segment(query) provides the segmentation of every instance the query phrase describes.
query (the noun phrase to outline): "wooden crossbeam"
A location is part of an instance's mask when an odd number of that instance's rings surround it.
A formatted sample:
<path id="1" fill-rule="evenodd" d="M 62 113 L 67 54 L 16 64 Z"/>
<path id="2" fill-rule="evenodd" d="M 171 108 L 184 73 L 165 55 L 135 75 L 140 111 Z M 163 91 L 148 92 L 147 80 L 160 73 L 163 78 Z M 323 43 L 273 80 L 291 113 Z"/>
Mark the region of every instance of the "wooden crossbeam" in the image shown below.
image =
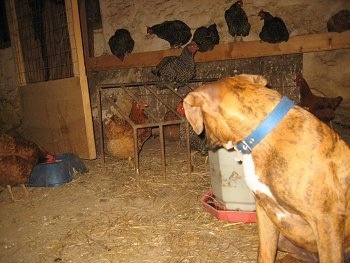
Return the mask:
<path id="1" fill-rule="evenodd" d="M 203 53 L 197 52 L 195 59 L 196 62 L 204 62 L 248 58 L 269 56 L 302 53 L 326 51 L 341 49 L 350 49 L 350 30 L 341 33 L 331 32 L 309 35 L 293 36 L 286 42 L 273 44 L 257 41 L 253 41 L 233 42 L 225 44 L 219 44 L 211 51 Z M 180 55 L 182 49 L 170 49 L 166 50 L 128 54 L 122 62 L 113 55 L 108 56 L 92 57 L 86 59 L 86 69 L 90 71 L 111 70 L 124 68 L 145 67 L 152 67 L 157 65 L 163 57 L 173 55 Z"/>

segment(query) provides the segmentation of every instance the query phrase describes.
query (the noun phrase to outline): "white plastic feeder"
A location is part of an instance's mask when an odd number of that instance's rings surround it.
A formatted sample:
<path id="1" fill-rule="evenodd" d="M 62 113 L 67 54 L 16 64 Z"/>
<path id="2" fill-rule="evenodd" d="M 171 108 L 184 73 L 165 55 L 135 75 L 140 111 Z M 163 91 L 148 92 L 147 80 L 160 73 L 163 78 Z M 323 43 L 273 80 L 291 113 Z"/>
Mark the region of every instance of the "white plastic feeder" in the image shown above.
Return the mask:
<path id="1" fill-rule="evenodd" d="M 211 189 L 216 201 L 223 205 L 227 210 L 250 211 L 255 211 L 255 200 L 253 195 L 246 184 L 244 177 L 243 166 L 242 164 L 235 160 L 235 151 L 229 151 L 224 148 L 220 148 L 214 151 L 210 150 L 209 153 L 209 158 L 211 178 Z"/>

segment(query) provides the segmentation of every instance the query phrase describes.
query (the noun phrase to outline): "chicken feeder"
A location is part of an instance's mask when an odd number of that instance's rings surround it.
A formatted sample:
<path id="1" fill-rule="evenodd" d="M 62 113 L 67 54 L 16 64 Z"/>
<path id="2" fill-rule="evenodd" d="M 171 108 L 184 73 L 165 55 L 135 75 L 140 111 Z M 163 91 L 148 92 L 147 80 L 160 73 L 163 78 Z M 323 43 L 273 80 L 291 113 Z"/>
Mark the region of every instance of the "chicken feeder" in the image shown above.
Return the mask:
<path id="1" fill-rule="evenodd" d="M 215 151 L 209 150 L 209 158 L 211 178 L 211 190 L 216 199 L 226 210 L 230 210 L 251 211 L 255 210 L 255 198 L 246 184 L 244 176 L 243 165 L 235 160 L 236 151 L 229 151 L 224 148 L 220 148 Z"/>
<path id="2" fill-rule="evenodd" d="M 81 159 L 75 155 L 70 153 L 63 153 L 61 154 L 56 154 L 56 161 L 49 163 L 41 163 L 35 166 L 29 177 L 29 180 L 27 184 L 30 187 L 53 187 L 61 185 L 70 182 L 73 178 L 74 173 L 77 172 L 84 173 L 88 171 Z"/>
<path id="3" fill-rule="evenodd" d="M 211 178 L 211 189 L 201 199 L 204 209 L 219 219 L 224 221 L 250 223 L 256 222 L 255 201 L 254 197 L 245 182 L 243 167 L 243 165 L 235 160 L 235 152 L 221 148 L 214 151 L 209 149 L 209 158 Z"/>

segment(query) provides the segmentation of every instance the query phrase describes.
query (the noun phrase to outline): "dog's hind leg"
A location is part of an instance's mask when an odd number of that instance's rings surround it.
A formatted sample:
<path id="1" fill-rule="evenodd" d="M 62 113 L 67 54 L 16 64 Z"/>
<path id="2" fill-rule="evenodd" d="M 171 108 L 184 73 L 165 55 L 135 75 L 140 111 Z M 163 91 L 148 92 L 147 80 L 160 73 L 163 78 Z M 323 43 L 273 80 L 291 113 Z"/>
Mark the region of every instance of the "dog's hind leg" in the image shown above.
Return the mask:
<path id="1" fill-rule="evenodd" d="M 328 213 L 330 214 L 315 219 L 315 223 L 311 225 L 315 233 L 316 240 L 319 253 L 319 262 L 322 263 L 334 262 L 335 263 L 340 263 L 344 262 L 344 232 L 345 218 L 341 215 L 333 213 Z"/>

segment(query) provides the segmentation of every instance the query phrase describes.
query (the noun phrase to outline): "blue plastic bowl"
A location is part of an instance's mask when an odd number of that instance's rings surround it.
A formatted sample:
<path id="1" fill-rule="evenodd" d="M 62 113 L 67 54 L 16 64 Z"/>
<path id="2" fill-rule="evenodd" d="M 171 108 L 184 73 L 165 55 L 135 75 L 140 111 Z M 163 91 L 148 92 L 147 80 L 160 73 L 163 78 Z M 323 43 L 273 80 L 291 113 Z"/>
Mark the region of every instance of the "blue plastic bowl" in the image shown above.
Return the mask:
<path id="1" fill-rule="evenodd" d="M 88 171 L 81 159 L 75 155 L 70 153 L 66 153 L 62 154 L 56 154 L 56 161 L 52 163 L 41 163 L 35 166 L 29 177 L 27 185 L 31 187 L 53 187 L 61 185 L 70 182 L 73 178 L 74 173 L 77 172 L 84 173 Z"/>
<path id="2" fill-rule="evenodd" d="M 69 172 L 72 176 L 75 172 L 84 173 L 88 172 L 88 170 L 85 165 L 83 161 L 77 156 L 75 154 L 69 153 L 62 153 L 60 154 L 56 154 L 56 160 L 62 160 L 67 163 L 69 171 Z"/>

